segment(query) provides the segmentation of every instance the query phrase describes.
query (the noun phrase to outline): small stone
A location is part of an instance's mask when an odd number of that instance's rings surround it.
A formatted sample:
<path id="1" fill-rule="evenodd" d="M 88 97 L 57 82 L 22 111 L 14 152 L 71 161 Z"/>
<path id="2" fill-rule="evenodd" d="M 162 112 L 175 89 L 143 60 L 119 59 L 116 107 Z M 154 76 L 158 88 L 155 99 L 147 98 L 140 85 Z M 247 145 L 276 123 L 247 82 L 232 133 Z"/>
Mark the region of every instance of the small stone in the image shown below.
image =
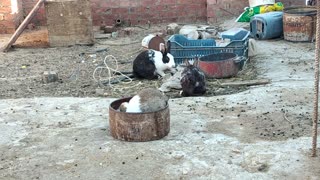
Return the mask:
<path id="1" fill-rule="evenodd" d="M 201 153 L 204 149 L 204 147 L 200 146 L 199 148 L 198 146 L 198 149 Z"/>
<path id="2" fill-rule="evenodd" d="M 263 164 L 258 167 L 258 171 L 261 171 L 259 172 L 263 171 L 264 171 L 264 172 L 268 170 L 268 166 L 265 164 Z"/>
<path id="3" fill-rule="evenodd" d="M 168 25 L 167 24 L 166 30 L 168 35 L 178 34 L 180 29 L 179 30 L 179 25 L 176 23 L 172 23 Z"/>
<path id="4" fill-rule="evenodd" d="M 117 31 L 115 27 L 113 26 L 103 26 L 105 27 L 101 27 L 101 28 L 104 32 L 105 33 L 111 33 Z"/>
<path id="5" fill-rule="evenodd" d="M 173 158 L 176 159 L 181 159 L 186 155 L 182 152 L 173 152 L 172 155 Z"/>
<path id="6" fill-rule="evenodd" d="M 95 91 L 97 95 L 102 96 L 103 96 L 105 92 L 104 93 L 104 89 L 100 88 L 97 88 Z"/>
<path id="7" fill-rule="evenodd" d="M 54 82 L 58 80 L 58 74 L 54 71 L 44 71 L 42 78 L 43 83 L 49 83 Z"/>
<path id="8" fill-rule="evenodd" d="M 125 37 L 133 35 L 135 31 L 134 28 L 128 27 L 127 28 L 123 28 L 118 31 L 117 37 Z M 112 32 L 112 36 L 113 38 L 113 33 L 115 32 Z"/>
<path id="9" fill-rule="evenodd" d="M 189 173 L 189 169 L 187 168 L 183 168 L 183 172 L 182 170 L 183 175 L 187 175 Z"/>
<path id="10" fill-rule="evenodd" d="M 232 161 L 233 160 L 228 160 L 227 164 L 233 164 Z"/>
<path id="11" fill-rule="evenodd" d="M 112 38 L 117 38 L 118 36 L 118 32 L 112 32 L 111 35 Z"/>

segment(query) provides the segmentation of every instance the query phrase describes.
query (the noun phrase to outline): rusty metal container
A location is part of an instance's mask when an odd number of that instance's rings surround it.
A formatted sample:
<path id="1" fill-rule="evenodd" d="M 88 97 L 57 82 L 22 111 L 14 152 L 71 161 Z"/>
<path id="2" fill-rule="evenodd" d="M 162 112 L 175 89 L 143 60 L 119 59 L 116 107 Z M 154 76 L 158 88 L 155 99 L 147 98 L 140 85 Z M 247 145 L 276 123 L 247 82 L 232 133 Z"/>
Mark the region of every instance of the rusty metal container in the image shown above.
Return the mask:
<path id="1" fill-rule="evenodd" d="M 283 19 L 283 23 L 284 39 L 289 41 L 298 42 L 311 42 L 315 40 L 316 24 L 316 15 L 317 11 L 315 7 L 303 6 L 299 7 L 291 7 L 287 8 L 284 10 Z"/>
<path id="2" fill-rule="evenodd" d="M 208 78 L 226 78 L 236 76 L 239 71 L 241 70 L 243 61 L 244 61 L 244 57 L 238 57 L 237 54 L 233 53 L 216 53 L 218 54 L 213 54 L 206 56 L 201 57 L 198 66 L 204 73 Z"/>
<path id="3" fill-rule="evenodd" d="M 142 113 L 131 113 L 121 112 L 118 110 L 120 106 L 123 102 L 128 102 L 133 97 L 127 97 L 129 98 L 124 98 L 116 100 L 110 104 L 109 111 L 109 123 L 111 134 L 114 138 L 121 140 L 139 142 L 149 141 L 156 140 L 160 139 L 164 137 L 169 134 L 170 128 L 170 114 L 168 105 L 163 109 L 154 112 Z"/>

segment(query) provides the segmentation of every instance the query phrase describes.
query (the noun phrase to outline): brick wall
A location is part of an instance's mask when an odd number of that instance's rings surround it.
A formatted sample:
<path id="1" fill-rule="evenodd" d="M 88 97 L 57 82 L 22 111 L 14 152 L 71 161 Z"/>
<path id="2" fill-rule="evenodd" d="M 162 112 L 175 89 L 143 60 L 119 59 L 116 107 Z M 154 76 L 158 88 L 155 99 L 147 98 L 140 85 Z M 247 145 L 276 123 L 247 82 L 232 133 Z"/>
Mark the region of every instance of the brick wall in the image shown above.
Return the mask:
<path id="1" fill-rule="evenodd" d="M 236 17 L 240 15 L 245 7 L 249 5 L 248 0 L 168 0 L 91 0 L 92 15 L 94 25 L 98 26 L 101 25 L 113 25 L 118 18 L 124 23 L 133 25 L 138 24 L 145 24 L 149 21 L 152 23 L 179 22 L 191 23 L 208 21 L 210 23 L 225 19 L 225 18 Z M 10 14 L 11 9 L 10 4 L 11 0 L 0 0 L 0 33 L 11 33 L 21 21 L 21 17 L 26 17 L 38 0 L 19 0 L 19 6 L 23 7 L 19 14 Z M 37 25 L 46 25 L 46 17 L 44 7 L 42 7 L 33 19 L 32 22 Z M 282 0 L 285 6 L 300 5 L 304 5 L 304 0 Z"/>
<path id="2" fill-rule="evenodd" d="M 151 23 L 170 22 L 174 21 L 185 22 L 197 22 L 195 21 L 206 22 L 206 0 L 196 0 L 198 1 L 190 0 L 91 0 L 93 21 L 94 25 L 98 26 L 103 25 L 113 25 L 118 18 L 124 23 L 130 24 L 146 24 L 149 20 Z M 32 21 L 34 23 L 37 25 L 46 25 L 45 11 L 42 7 L 40 10 Z M 23 14 L 26 16 L 31 10 L 34 5 L 39 0 L 23 0 L 23 7 L 24 5 Z"/>
<path id="3" fill-rule="evenodd" d="M 9 33 L 13 33 L 15 30 L 19 25 L 22 20 L 22 15 L 21 11 L 18 10 L 22 8 L 22 5 L 20 0 L 16 0 L 16 4 L 11 4 L 11 0 L 1 0 L 0 3 L 0 34 Z"/>
<path id="4" fill-rule="evenodd" d="M 145 24 L 149 21 L 152 23 L 171 22 L 176 21 L 183 22 L 187 22 L 206 21 L 206 0 L 196 0 L 198 1 L 190 0 L 92 0 L 93 23 L 96 25 L 106 24 L 107 25 L 113 25 L 116 19 L 119 19 L 126 23 L 137 24 Z"/>
<path id="5" fill-rule="evenodd" d="M 244 8 L 249 6 L 248 0 L 207 0 L 207 19 L 208 23 L 215 23 L 219 21 L 221 21 L 227 18 L 240 16 L 239 15 L 244 11 Z"/>
<path id="6" fill-rule="evenodd" d="M 32 20 L 32 23 L 39 26 L 42 25 L 46 25 L 46 19 L 44 6 L 42 6 L 38 11 L 38 12 Z M 23 12 L 22 10 L 23 18 L 25 18 L 27 16 L 34 6 L 38 1 L 39 0 L 22 0 Z"/>

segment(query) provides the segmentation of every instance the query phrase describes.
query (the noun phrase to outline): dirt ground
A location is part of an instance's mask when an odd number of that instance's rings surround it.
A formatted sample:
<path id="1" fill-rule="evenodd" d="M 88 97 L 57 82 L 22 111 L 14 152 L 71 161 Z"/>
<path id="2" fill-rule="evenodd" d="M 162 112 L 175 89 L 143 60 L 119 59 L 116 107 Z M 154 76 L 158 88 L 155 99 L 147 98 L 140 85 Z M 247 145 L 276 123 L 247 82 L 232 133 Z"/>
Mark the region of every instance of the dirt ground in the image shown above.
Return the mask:
<path id="1" fill-rule="evenodd" d="M 141 50 L 140 41 L 146 34 L 164 29 L 164 24 L 148 29 L 137 28 L 136 33 L 129 37 L 110 39 L 98 39 L 94 46 L 76 46 L 64 48 L 31 48 L 29 43 L 25 43 L 34 32 L 40 40 L 32 40 L 34 46 L 46 46 L 46 30 L 42 29 L 26 34 L 9 53 L 0 54 L 0 110 L 0 131 L 2 135 L 0 139 L 1 162 L 0 167 L 0 179 L 62 179 L 86 179 L 91 178 L 106 179 L 143 179 L 148 176 L 152 179 L 320 179 L 319 158 L 310 158 L 312 120 L 314 43 L 292 43 L 279 39 L 264 41 L 257 41 L 258 54 L 249 61 L 243 70 L 236 78 L 217 80 L 208 80 L 209 92 L 203 97 L 180 98 L 178 89 L 166 94 L 170 97 L 171 125 L 170 134 L 162 140 L 143 143 L 128 143 L 113 139 L 108 130 L 108 106 L 114 98 L 130 96 L 145 87 L 159 87 L 162 80 L 146 81 L 137 80 L 130 84 L 120 83 L 111 88 L 94 81 L 93 74 L 95 68 L 103 65 L 103 58 L 107 55 L 114 55 L 119 63 L 119 70 L 130 71 L 133 58 Z M 266 85 L 231 87 L 223 88 L 217 84 L 225 82 L 236 82 L 256 79 L 268 79 L 272 82 Z M 59 82 L 46 84 L 42 83 L 42 73 L 49 70 L 59 72 Z M 4 42 L 8 37 L 1 36 L 0 42 Z M 105 48 L 107 51 L 95 52 Z M 225 29 L 222 24 L 219 29 Z"/>
<path id="2" fill-rule="evenodd" d="M 128 72 L 132 71 L 132 61 L 142 50 L 141 41 L 145 36 L 151 33 L 164 32 L 167 25 L 156 25 L 149 29 L 141 27 L 135 27 L 132 35 L 128 37 L 122 37 L 107 39 L 96 39 L 95 46 L 74 46 L 66 48 L 48 48 L 48 36 L 45 28 L 27 32 L 19 39 L 10 53 L 0 54 L 0 81 L 7 86 L 0 86 L 0 98 L 16 98 L 48 96 L 53 97 L 97 97 L 101 96 L 106 97 L 125 97 L 134 95 L 141 89 L 148 87 L 160 88 L 162 80 L 135 80 L 130 84 L 123 82 L 110 87 L 107 82 L 108 73 L 106 69 L 96 71 L 95 80 L 92 75 L 97 67 L 105 67 L 104 62 L 104 58 L 109 55 L 114 56 L 118 63 L 118 70 Z M 205 96 L 229 94 L 245 90 L 245 87 L 219 87 L 216 80 L 212 79 L 208 79 L 208 91 Z M 257 71 L 254 67 L 254 63 L 248 63 L 248 66 L 239 74 L 237 78 L 224 80 L 219 80 L 219 82 L 251 79 L 255 79 Z M 59 77 L 59 81 L 47 84 L 43 83 L 42 78 L 43 71 L 55 71 Z M 166 94 L 170 97 L 175 98 L 180 97 L 179 90 L 173 91 Z M 116 63 L 111 57 L 106 61 L 110 67 L 116 68 Z M 9 36 L 2 36 L 0 42 L 5 42 Z M 101 81 L 95 81 L 100 79 L 99 75 L 102 76 Z M 168 38 L 169 36 L 163 37 Z"/>

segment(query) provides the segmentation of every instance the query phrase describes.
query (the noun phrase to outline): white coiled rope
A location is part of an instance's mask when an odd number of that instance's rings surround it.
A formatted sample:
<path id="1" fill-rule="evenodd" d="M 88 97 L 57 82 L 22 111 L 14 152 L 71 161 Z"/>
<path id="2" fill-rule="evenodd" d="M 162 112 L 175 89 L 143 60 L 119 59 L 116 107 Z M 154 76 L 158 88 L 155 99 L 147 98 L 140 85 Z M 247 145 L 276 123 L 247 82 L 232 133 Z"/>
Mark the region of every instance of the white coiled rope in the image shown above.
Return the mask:
<path id="1" fill-rule="evenodd" d="M 93 73 L 93 78 L 96 82 L 100 83 L 104 81 L 107 81 L 109 86 L 112 88 L 113 88 L 111 81 L 115 78 L 115 74 L 117 73 L 129 80 L 129 81 L 123 83 L 129 84 L 134 80 L 128 76 L 124 74 L 120 71 L 118 69 L 118 60 L 112 55 L 107 55 L 104 59 L 104 66 L 102 66 L 96 67 L 96 68 Z M 107 63 L 107 60 L 112 60 L 115 62 L 116 66 L 116 68 L 115 69 L 110 67 Z M 107 77 L 105 78 L 101 77 L 101 74 L 103 70 L 107 70 Z M 140 82 L 135 85 L 126 88 L 131 88 L 133 87 L 141 84 L 141 82 Z M 95 78 L 98 77 L 99 77 L 99 79 Z M 98 76 L 97 74 L 98 72 Z"/>

